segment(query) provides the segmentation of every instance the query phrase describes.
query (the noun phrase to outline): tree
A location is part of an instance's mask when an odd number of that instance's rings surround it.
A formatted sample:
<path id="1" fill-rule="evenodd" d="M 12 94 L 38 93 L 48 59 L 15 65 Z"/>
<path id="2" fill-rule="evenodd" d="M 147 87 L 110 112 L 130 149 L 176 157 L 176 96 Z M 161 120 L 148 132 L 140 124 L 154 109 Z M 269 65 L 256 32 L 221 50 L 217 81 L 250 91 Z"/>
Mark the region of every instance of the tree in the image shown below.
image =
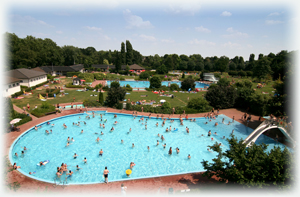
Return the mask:
<path id="1" fill-rule="evenodd" d="M 156 69 L 156 73 L 161 74 L 166 74 L 168 71 L 167 67 L 163 64 L 161 66 Z"/>
<path id="2" fill-rule="evenodd" d="M 142 72 L 141 74 L 140 72 L 139 79 L 146 79 L 150 78 L 150 76 L 149 72 Z"/>
<path id="3" fill-rule="evenodd" d="M 215 63 L 215 68 L 216 70 L 221 72 L 221 74 L 227 70 L 229 61 L 229 58 L 225 56 L 223 56 L 219 58 Z"/>
<path id="4" fill-rule="evenodd" d="M 181 83 L 181 89 L 188 91 L 190 89 L 192 89 L 192 91 L 195 87 L 195 80 L 190 78 L 188 78 L 184 79 Z"/>
<path id="5" fill-rule="evenodd" d="M 157 76 L 153 76 L 150 80 L 150 84 L 149 88 L 160 88 L 161 86 L 161 79 Z"/>
<path id="6" fill-rule="evenodd" d="M 125 65 L 126 63 L 126 56 L 125 45 L 123 41 L 121 44 L 121 48 L 120 61 L 121 65 Z"/>
<path id="7" fill-rule="evenodd" d="M 104 97 L 102 92 L 100 90 L 99 95 L 99 102 L 102 106 L 104 102 Z"/>
<path id="8" fill-rule="evenodd" d="M 270 62 L 267 57 L 262 57 L 264 58 L 259 59 L 253 69 L 253 75 L 257 77 L 259 79 L 265 78 L 268 74 L 272 74 L 272 72 L 270 66 Z"/>
<path id="9" fill-rule="evenodd" d="M 115 68 L 117 72 L 118 73 L 121 69 L 121 61 L 120 57 L 119 52 L 116 52 L 116 57 Z"/>
<path id="10" fill-rule="evenodd" d="M 125 97 L 126 93 L 126 92 L 125 88 L 119 86 L 121 85 L 117 82 L 113 82 L 112 81 L 111 86 L 108 90 L 107 95 L 105 102 L 105 104 L 109 107 L 114 107 L 118 105 L 120 101 L 123 101 Z"/>
<path id="11" fill-rule="evenodd" d="M 281 150 L 280 147 L 276 147 L 269 152 L 266 151 L 268 145 L 262 144 L 259 145 L 255 144 L 247 148 L 242 139 L 238 141 L 231 133 L 231 138 L 227 140 L 229 144 L 229 149 L 222 153 L 222 149 L 217 142 L 212 146 L 208 146 L 214 151 L 218 153 L 216 158 L 212 159 L 212 164 L 205 160 L 201 162 L 206 171 L 202 175 L 209 178 L 216 176 L 220 182 L 227 182 L 234 185 L 240 185 L 244 187 L 264 188 L 268 187 L 275 186 L 279 189 L 288 188 L 293 184 L 294 178 L 293 169 L 294 157 L 287 149 Z"/>
<path id="12" fill-rule="evenodd" d="M 220 80 L 217 85 L 209 87 L 207 92 L 205 96 L 206 99 L 212 107 L 216 108 L 225 109 L 230 108 L 234 106 L 235 102 L 237 96 L 236 91 L 232 86 L 219 85 Z"/>
<path id="13" fill-rule="evenodd" d="M 245 69 L 248 71 L 252 71 L 253 67 L 254 69 L 255 64 L 255 60 L 254 57 L 255 59 L 255 54 L 250 54 L 249 60 L 248 64 L 247 64 Z"/>
<path id="14" fill-rule="evenodd" d="M 104 65 L 109 65 L 109 61 L 106 59 L 104 59 L 103 62 Z"/>
<path id="15" fill-rule="evenodd" d="M 189 101 L 187 107 L 190 108 L 195 109 L 199 112 L 206 112 L 211 110 L 212 108 L 209 104 L 207 100 L 206 100 L 202 97 L 198 97 L 200 98 L 194 98 Z"/>
<path id="16" fill-rule="evenodd" d="M 166 67 L 168 71 L 173 70 L 174 66 L 173 60 L 172 56 L 168 55 L 168 56 L 164 62 L 164 64 Z"/>
<path id="17" fill-rule="evenodd" d="M 126 64 L 128 65 L 132 65 L 133 63 L 133 48 L 129 40 L 126 40 Z"/>

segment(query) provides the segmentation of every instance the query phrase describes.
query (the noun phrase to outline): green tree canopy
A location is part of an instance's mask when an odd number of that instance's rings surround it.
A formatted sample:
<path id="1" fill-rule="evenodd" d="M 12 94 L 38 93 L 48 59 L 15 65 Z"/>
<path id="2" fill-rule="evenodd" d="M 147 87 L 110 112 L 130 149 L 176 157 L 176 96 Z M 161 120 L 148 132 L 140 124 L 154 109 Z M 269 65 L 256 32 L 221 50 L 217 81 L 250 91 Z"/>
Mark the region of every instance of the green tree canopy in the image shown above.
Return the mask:
<path id="1" fill-rule="evenodd" d="M 161 86 L 161 79 L 157 76 L 153 76 L 150 80 L 150 84 L 149 88 L 160 88 Z"/>
<path id="2" fill-rule="evenodd" d="M 186 90 L 186 91 L 190 89 L 191 87 L 192 91 L 195 87 L 195 80 L 190 78 L 188 78 L 184 79 L 181 83 L 181 89 Z"/>
<path id="3" fill-rule="evenodd" d="M 255 144 L 247 148 L 242 139 L 238 141 L 232 134 L 231 138 L 227 140 L 229 144 L 229 149 L 224 152 L 217 142 L 212 146 L 208 146 L 214 151 L 218 153 L 216 158 L 212 159 L 212 163 L 209 163 L 209 161 L 203 160 L 202 164 L 206 172 L 202 175 L 209 178 L 216 176 L 220 182 L 224 182 L 228 181 L 229 184 L 240 185 L 247 188 L 253 187 L 254 188 L 262 188 L 276 186 L 277 189 L 290 188 L 294 181 L 294 175 L 293 171 L 294 157 L 287 149 L 281 150 L 280 147 L 276 147 L 269 152 L 266 151 L 267 145 L 263 144 L 259 145 Z"/>

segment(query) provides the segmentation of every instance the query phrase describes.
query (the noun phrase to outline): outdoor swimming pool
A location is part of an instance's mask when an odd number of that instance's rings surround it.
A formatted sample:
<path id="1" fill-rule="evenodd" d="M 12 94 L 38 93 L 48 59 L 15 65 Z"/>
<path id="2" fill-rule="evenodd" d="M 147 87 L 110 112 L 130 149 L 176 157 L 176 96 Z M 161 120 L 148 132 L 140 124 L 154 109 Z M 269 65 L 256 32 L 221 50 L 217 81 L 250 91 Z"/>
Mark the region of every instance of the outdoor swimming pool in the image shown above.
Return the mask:
<path id="1" fill-rule="evenodd" d="M 122 86 L 126 86 L 128 84 L 133 88 L 149 88 L 150 84 L 150 82 L 148 81 L 119 81 L 121 87 Z M 168 87 L 169 83 L 172 84 L 176 84 L 180 87 L 181 87 L 181 83 L 179 80 L 178 82 L 174 81 L 162 81 L 161 83 L 162 87 L 164 85 Z M 209 85 L 204 83 L 199 82 L 195 82 L 195 88 L 202 88 L 209 87 Z M 110 86 L 110 83 L 113 81 L 107 81 L 107 85 Z"/>
<path id="2" fill-rule="evenodd" d="M 11 147 L 9 155 L 12 165 L 15 161 L 21 167 L 20 172 L 35 179 L 52 183 L 63 183 L 66 177 L 65 173 L 58 179 L 56 179 L 56 169 L 63 163 L 67 163 L 68 169 L 73 171 L 74 173 L 71 179 L 67 179 L 67 184 L 89 184 L 103 182 L 103 171 L 106 165 L 110 172 L 108 178 L 109 181 L 115 181 L 172 175 L 203 171 L 204 170 L 200 162 L 204 159 L 210 161 L 218 154 L 207 151 L 207 145 L 213 145 L 215 142 L 222 143 L 222 149 L 229 149 L 228 144 L 226 140 L 221 138 L 224 136 L 228 138 L 233 128 L 236 137 L 245 139 L 253 130 L 237 122 L 228 125 L 220 123 L 224 117 L 227 124 L 232 119 L 224 115 L 220 115 L 217 119 L 205 124 L 208 120 L 204 118 L 197 118 L 195 123 L 184 119 L 184 126 L 179 126 L 179 120 L 177 119 L 172 123 L 168 119 L 164 127 L 161 126 L 163 120 L 154 118 L 147 119 L 147 130 L 145 129 L 146 117 L 144 121 L 139 121 L 142 116 L 134 118 L 130 115 L 124 115 L 118 114 L 118 118 L 113 118 L 114 114 L 97 111 L 95 118 L 86 119 L 86 113 L 71 115 L 54 119 L 50 121 L 55 126 L 47 125 L 45 122 L 37 131 L 33 128 L 25 132 L 16 140 Z M 269 150 L 277 144 L 284 149 L 284 145 L 276 142 L 272 139 L 262 135 L 257 141 L 257 143 L 262 142 L 269 144 Z M 126 175 L 125 170 L 129 169 L 130 161 L 136 164 L 129 178 Z M 44 166 L 37 166 L 38 162 L 50 159 L 50 162 Z M 75 139 L 70 146 L 66 147 L 68 137 Z M 179 131 L 165 132 L 165 128 L 170 127 L 175 128 Z M 24 156 L 20 156 L 24 146 L 28 149 Z M 213 133 L 217 131 L 217 135 L 207 136 L 208 129 Z M 166 140 L 162 142 L 160 137 L 157 137 L 158 133 L 163 135 Z M 171 146 L 173 150 L 172 156 L 168 155 L 168 151 Z M 76 123 L 81 120 L 80 126 L 73 125 L 73 121 Z M 191 130 L 188 135 L 185 130 L 186 126 Z M 52 128 L 52 134 L 45 134 L 46 128 L 49 132 Z M 99 156 L 100 149 L 104 150 L 103 156 Z M 216 120 L 220 124 L 216 127 L 213 126 Z M 84 157 L 87 157 L 87 164 L 83 164 Z M 180 148 L 180 153 L 176 154 L 176 147 Z M 100 123 L 105 125 L 105 129 L 99 127 Z M 95 142 L 98 136 L 101 140 L 100 143 Z M 72 158 L 75 152 L 78 156 L 77 159 Z M 103 117 L 101 122 L 99 113 L 103 113 Z M 79 165 L 80 170 L 76 172 L 76 165 Z M 37 171 L 33 176 L 27 173 Z M 166 142 L 166 150 L 161 146 Z M 67 129 L 62 128 L 64 123 L 67 125 Z M 113 132 L 109 132 L 112 127 L 116 128 Z M 191 154 L 191 159 L 187 159 L 188 154 Z M 114 126 L 114 121 L 120 122 Z M 101 130 L 105 135 L 100 135 Z M 146 147 L 150 146 L 150 152 Z M 130 128 L 133 130 L 128 134 Z M 156 146 L 158 140 L 160 145 Z M 131 148 L 134 142 L 135 147 Z M 18 157 L 13 156 L 18 153 Z M 154 124 L 159 123 L 158 127 Z M 214 138 L 213 142 L 210 137 Z"/>

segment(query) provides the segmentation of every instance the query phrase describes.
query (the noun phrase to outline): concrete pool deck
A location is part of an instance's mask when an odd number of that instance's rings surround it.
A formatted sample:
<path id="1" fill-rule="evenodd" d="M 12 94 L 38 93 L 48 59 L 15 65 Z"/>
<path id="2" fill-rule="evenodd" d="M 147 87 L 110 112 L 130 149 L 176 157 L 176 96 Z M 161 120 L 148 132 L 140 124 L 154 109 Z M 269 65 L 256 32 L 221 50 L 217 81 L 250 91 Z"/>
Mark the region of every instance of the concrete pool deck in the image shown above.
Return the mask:
<path id="1" fill-rule="evenodd" d="M 136 180 L 114 182 L 106 184 L 76 185 L 59 186 L 49 183 L 41 182 L 27 177 L 15 170 L 14 170 L 7 173 L 6 183 L 11 183 L 18 182 L 21 186 L 17 192 L 30 193 L 37 191 L 46 191 L 53 193 L 74 193 L 78 194 L 81 193 L 85 194 L 92 193 L 101 192 L 101 194 L 121 194 L 120 189 L 122 183 L 124 183 L 127 188 L 127 194 L 140 194 L 151 195 L 159 193 L 162 194 L 168 194 L 169 188 L 173 188 L 174 192 L 180 192 L 182 190 L 198 188 L 204 188 L 208 186 L 214 186 L 218 181 L 214 179 L 208 179 L 201 176 L 201 173 L 195 173 L 182 175 L 178 175 L 154 178 L 148 178 Z M 4 134 L 5 155 L 8 155 L 10 147 L 14 141 L 18 137 L 24 132 L 36 125 L 51 119 L 71 114 L 79 113 L 79 109 L 73 109 L 71 110 L 65 110 L 58 114 L 54 114 L 39 118 L 35 118 L 31 121 L 23 125 L 19 126 L 21 132 L 12 132 Z M 244 123 L 241 118 L 244 112 L 236 109 L 228 109 L 224 110 L 220 110 L 220 114 L 223 114 L 231 118 L 235 115 L 235 120 L 241 123 Z M 88 108 L 87 111 L 96 110 L 104 110 L 108 112 L 117 113 L 132 114 L 134 111 L 120 110 L 109 108 Z M 252 120 L 247 126 L 254 129 L 259 125 L 258 116 L 252 115 Z M 203 117 L 205 113 L 200 113 L 198 114 L 189 114 L 189 118 Z M 148 116 L 150 112 L 139 112 L 136 114 L 141 115 Z M 171 118 L 179 118 L 180 114 L 171 115 Z M 156 118 L 157 114 L 152 114 L 151 117 Z M 169 115 L 164 114 L 164 118 L 168 118 Z M 11 192 L 14 190 L 6 190 Z M 222 185 L 218 184 L 219 188 Z M 75 104 L 81 104 L 80 102 Z"/>

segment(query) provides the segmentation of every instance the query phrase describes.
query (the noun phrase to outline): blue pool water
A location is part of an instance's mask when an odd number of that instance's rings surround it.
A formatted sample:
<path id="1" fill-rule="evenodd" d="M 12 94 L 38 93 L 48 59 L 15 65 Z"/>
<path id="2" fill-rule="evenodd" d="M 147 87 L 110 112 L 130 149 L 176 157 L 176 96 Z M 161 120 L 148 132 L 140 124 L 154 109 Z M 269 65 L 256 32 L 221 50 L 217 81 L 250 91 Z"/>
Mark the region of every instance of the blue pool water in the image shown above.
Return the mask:
<path id="1" fill-rule="evenodd" d="M 148 81 L 119 81 L 121 87 L 122 86 L 126 86 L 128 84 L 133 88 L 149 88 L 150 84 L 150 82 Z M 180 88 L 181 86 L 181 82 L 171 81 L 162 81 L 161 83 L 162 87 L 164 85 L 168 87 L 169 83 L 172 84 L 177 84 Z M 204 83 L 199 82 L 195 82 L 195 88 L 202 88 L 209 87 L 209 85 Z M 110 86 L 110 83 L 113 81 L 107 81 L 107 85 Z"/>
<path id="2" fill-rule="evenodd" d="M 253 130 L 237 122 L 235 122 L 230 125 L 222 124 L 222 118 L 225 118 L 225 124 L 232 120 L 226 116 L 221 115 L 215 120 L 204 124 L 208 120 L 204 118 L 197 118 L 195 122 L 184 120 L 184 126 L 179 126 L 179 120 L 177 119 L 172 123 L 168 119 L 164 127 L 161 126 L 163 120 L 154 118 L 147 119 L 147 131 L 145 127 L 146 120 L 140 121 L 140 117 L 134 118 L 130 115 L 123 115 L 119 114 L 115 120 L 112 113 L 96 112 L 95 118 L 86 119 L 86 114 L 77 114 L 58 118 L 50 121 L 53 126 L 43 123 L 41 128 L 37 131 L 33 128 L 27 131 L 17 139 L 11 147 L 9 156 L 12 164 L 15 162 L 22 168 L 19 171 L 28 176 L 44 181 L 54 183 L 63 183 L 66 177 L 65 172 L 60 179 L 55 180 L 57 167 L 63 163 L 67 163 L 68 169 L 74 172 L 72 178 L 67 180 L 67 184 L 87 184 L 103 182 L 103 171 L 106 165 L 110 171 L 108 181 L 114 181 L 172 175 L 203 171 L 204 170 L 200 162 L 204 159 L 210 161 L 218 154 L 207 151 L 207 145 L 213 145 L 215 142 L 222 143 L 222 150 L 228 149 L 228 142 L 221 138 L 224 136 L 228 138 L 233 128 L 236 137 L 245 139 Z M 262 135 L 257 141 L 257 143 L 263 142 L 269 145 L 269 150 L 276 145 L 284 148 L 284 145 L 276 142 L 272 139 Z M 125 170 L 129 168 L 130 161 L 136 164 L 130 177 L 126 177 Z M 37 166 L 38 162 L 50 159 L 50 162 L 44 166 Z M 66 147 L 68 137 L 73 137 L 75 141 L 68 147 Z M 165 132 L 165 128 L 170 126 L 174 129 L 178 127 L 178 131 Z M 217 131 L 217 135 L 207 136 L 208 129 L 213 133 Z M 28 149 L 23 157 L 21 155 L 24 145 Z M 82 122 L 79 126 L 73 125 L 73 122 L 84 121 L 86 125 Z M 158 133 L 163 135 L 166 140 L 162 142 L 160 137 L 157 137 Z M 171 146 L 173 150 L 173 155 L 168 155 L 168 151 Z M 52 129 L 52 134 L 46 134 L 45 129 L 49 130 Z M 104 151 L 103 156 L 99 156 L 100 148 Z M 185 130 L 186 126 L 191 130 L 188 135 Z M 180 153 L 176 154 L 176 147 L 180 148 Z M 105 129 L 99 127 L 100 123 L 105 125 Z M 98 136 L 101 140 L 100 143 L 95 142 Z M 83 163 L 84 157 L 87 157 L 87 164 Z M 219 124 L 217 127 L 213 127 L 216 120 Z M 103 113 L 103 117 L 101 122 L 99 113 Z M 78 156 L 77 160 L 73 158 L 75 152 Z M 76 165 L 79 165 L 80 170 L 76 172 Z M 33 176 L 27 173 L 37 171 Z M 166 142 L 166 150 L 161 146 Z M 62 128 L 64 123 L 67 125 L 67 129 Z M 110 132 L 111 127 L 115 128 L 114 132 Z M 113 125 L 114 121 L 118 121 L 118 125 Z M 17 151 L 18 157 L 13 156 Z M 128 134 L 130 127 L 133 130 Z M 151 151 L 146 150 L 148 145 Z M 105 135 L 100 135 L 101 130 Z M 125 143 L 120 143 L 122 138 Z M 192 158 L 187 158 L 189 153 Z M 135 147 L 131 148 L 134 142 Z M 156 146 L 158 140 L 160 144 Z M 158 127 L 154 124 L 159 123 Z M 210 137 L 214 138 L 213 142 Z M 107 119 L 106 123 L 103 119 Z M 81 133 L 82 128 L 84 132 Z"/>

